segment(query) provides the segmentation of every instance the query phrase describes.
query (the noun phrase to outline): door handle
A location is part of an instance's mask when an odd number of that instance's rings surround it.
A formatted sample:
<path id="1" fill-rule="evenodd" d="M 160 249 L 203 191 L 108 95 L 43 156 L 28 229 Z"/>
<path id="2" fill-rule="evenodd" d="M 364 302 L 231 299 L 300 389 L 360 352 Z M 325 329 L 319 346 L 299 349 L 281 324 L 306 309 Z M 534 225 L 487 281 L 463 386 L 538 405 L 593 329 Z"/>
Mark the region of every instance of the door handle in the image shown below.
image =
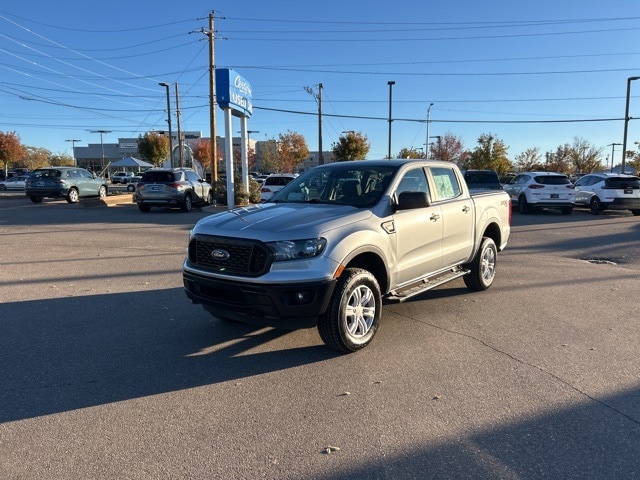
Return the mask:
<path id="1" fill-rule="evenodd" d="M 467 205 L 465 205 L 462 209 L 463 213 L 467 213 L 471 210 L 469 206 Z"/>
<path id="2" fill-rule="evenodd" d="M 433 213 L 432 212 L 430 219 L 430 220 L 434 222 L 438 220 L 440 217 L 440 215 Z"/>

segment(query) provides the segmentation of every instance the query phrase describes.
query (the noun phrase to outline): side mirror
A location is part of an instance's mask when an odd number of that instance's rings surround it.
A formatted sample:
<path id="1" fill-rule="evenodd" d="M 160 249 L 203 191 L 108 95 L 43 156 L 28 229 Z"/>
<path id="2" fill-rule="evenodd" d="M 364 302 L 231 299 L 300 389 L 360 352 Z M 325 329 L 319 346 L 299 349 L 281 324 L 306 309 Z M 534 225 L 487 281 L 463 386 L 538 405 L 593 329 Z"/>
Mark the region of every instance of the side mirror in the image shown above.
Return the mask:
<path id="1" fill-rule="evenodd" d="M 424 208 L 430 206 L 430 202 L 429 195 L 425 192 L 403 192 L 398 195 L 398 200 L 394 207 L 394 211 L 402 210 L 406 210 L 420 208 Z"/>

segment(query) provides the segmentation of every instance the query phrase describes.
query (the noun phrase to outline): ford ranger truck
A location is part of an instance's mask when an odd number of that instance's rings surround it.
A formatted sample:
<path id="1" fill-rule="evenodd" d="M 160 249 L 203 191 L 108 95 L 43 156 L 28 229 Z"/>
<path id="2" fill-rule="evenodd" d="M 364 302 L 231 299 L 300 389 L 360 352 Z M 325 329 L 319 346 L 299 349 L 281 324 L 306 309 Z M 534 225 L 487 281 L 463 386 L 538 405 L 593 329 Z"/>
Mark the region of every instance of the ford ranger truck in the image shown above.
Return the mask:
<path id="1" fill-rule="evenodd" d="M 497 254 L 506 247 L 510 232 L 511 208 L 508 195 L 502 191 L 470 194 L 460 170 L 451 162 L 402 159 L 340 162 L 318 166 L 300 175 L 266 203 L 233 209 L 203 218 L 190 231 L 187 255 L 183 265 L 183 277 L 186 296 L 217 318 L 288 329 L 316 327 L 326 346 L 345 352 L 357 351 L 371 343 L 379 326 L 383 299 L 403 301 L 461 276 L 470 290 L 480 291 L 491 287 L 496 274 Z"/>

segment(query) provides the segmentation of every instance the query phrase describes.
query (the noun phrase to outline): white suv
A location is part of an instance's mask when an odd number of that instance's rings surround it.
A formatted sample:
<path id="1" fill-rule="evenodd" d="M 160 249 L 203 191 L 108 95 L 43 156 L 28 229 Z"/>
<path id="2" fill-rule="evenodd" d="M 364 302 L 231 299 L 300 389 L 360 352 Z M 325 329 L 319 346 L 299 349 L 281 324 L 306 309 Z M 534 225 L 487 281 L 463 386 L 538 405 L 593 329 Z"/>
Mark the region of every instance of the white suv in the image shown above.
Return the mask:
<path id="1" fill-rule="evenodd" d="M 576 204 L 589 206 L 592 214 L 597 215 L 607 209 L 629 209 L 635 217 L 640 215 L 640 177 L 631 175 L 607 173 L 596 173 L 583 176 L 575 183 L 576 200 Z"/>
<path id="2" fill-rule="evenodd" d="M 260 202 L 267 202 L 269 199 L 290 182 L 298 176 L 294 174 L 270 174 L 264 181 L 261 188 L 260 198 Z"/>
<path id="3" fill-rule="evenodd" d="M 531 210 L 545 208 L 559 209 L 564 216 L 572 213 L 575 199 L 574 186 L 567 175 L 553 172 L 524 172 L 519 174 L 508 183 L 504 185 L 504 190 L 509 194 L 512 204 L 517 207 L 519 213 L 524 214 L 529 213 Z"/>

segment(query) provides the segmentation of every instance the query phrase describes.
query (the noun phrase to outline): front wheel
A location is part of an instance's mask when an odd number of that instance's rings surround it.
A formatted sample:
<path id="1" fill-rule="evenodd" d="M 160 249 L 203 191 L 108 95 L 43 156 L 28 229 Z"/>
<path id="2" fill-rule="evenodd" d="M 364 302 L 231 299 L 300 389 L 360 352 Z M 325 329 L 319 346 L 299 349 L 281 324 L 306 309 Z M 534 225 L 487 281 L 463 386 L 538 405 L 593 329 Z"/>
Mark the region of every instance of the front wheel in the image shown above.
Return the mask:
<path id="1" fill-rule="evenodd" d="M 73 188 L 72 187 L 69 191 L 66 199 L 68 203 L 75 203 L 79 202 L 79 194 L 77 189 Z"/>
<path id="2" fill-rule="evenodd" d="M 148 205 L 142 204 L 138 204 L 139 210 L 144 213 L 150 212 L 151 211 L 151 207 Z"/>
<path id="3" fill-rule="evenodd" d="M 317 328 L 322 339 L 327 346 L 333 349 L 344 352 L 354 352 L 367 346 L 372 340 L 378 328 L 380 320 L 382 303 L 380 287 L 375 277 L 369 272 L 363 269 L 354 268 L 344 270 L 339 279 L 327 310 L 319 319 Z"/>
<path id="4" fill-rule="evenodd" d="M 8 189 L 6 187 L 3 183 L 1 186 L 0 184 L 0 191 L 4 191 Z"/>
<path id="5" fill-rule="evenodd" d="M 107 188 L 103 185 L 102 184 L 99 188 L 99 198 L 106 198 L 107 194 Z"/>
<path id="6" fill-rule="evenodd" d="M 131 183 L 129 183 L 126 188 L 128 192 L 134 192 L 135 190 L 135 185 Z"/>
<path id="7" fill-rule="evenodd" d="M 640 209 L 632 209 L 631 212 L 634 216 L 640 216 Z"/>
<path id="8" fill-rule="evenodd" d="M 43 197 L 35 196 L 30 196 L 30 200 L 34 203 L 41 203 L 43 199 Z"/>
<path id="9" fill-rule="evenodd" d="M 483 237 L 481 245 L 472 262 L 466 266 L 471 270 L 468 274 L 463 277 L 466 286 L 471 290 L 480 291 L 488 289 L 492 284 L 495 278 L 497 258 L 497 248 L 494 241 L 488 237 Z"/>

